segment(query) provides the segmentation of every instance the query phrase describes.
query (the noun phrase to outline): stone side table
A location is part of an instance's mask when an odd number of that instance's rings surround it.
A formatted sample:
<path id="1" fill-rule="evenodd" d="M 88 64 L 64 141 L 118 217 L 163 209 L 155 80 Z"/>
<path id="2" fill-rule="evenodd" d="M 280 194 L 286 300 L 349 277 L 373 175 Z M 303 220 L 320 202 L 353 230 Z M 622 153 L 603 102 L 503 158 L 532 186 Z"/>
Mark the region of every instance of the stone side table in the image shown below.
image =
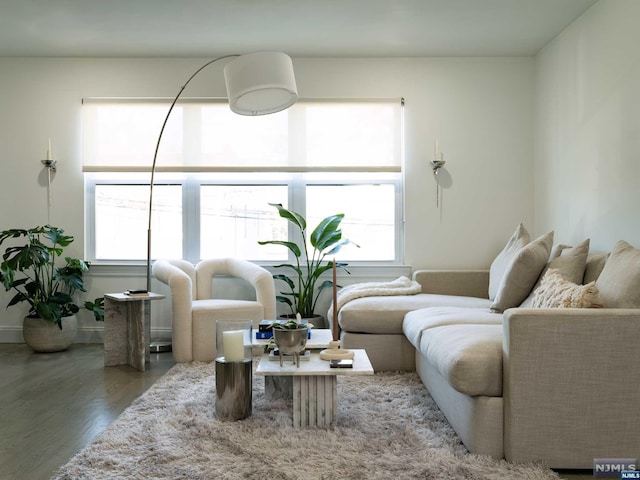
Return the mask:
<path id="1" fill-rule="evenodd" d="M 150 292 L 146 295 L 129 295 L 122 293 L 105 294 L 104 357 L 104 366 L 111 366 L 127 364 L 141 371 L 145 370 L 146 363 L 150 361 L 150 301 L 164 299 L 166 296 Z"/>

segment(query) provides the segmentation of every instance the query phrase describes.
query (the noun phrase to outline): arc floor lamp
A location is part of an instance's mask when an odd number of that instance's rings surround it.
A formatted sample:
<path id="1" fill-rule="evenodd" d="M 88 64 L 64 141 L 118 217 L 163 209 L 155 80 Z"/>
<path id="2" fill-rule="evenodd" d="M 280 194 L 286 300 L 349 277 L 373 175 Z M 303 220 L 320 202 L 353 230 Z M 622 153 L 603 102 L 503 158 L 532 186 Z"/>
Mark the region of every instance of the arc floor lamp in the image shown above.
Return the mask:
<path id="1" fill-rule="evenodd" d="M 206 63 L 193 73 L 181 88 L 171 104 L 162 125 L 156 145 L 151 171 L 149 204 L 147 248 L 147 280 L 146 291 L 151 292 L 151 229 L 154 179 L 159 146 L 168 120 L 175 105 L 186 87 L 196 75 L 208 66 L 221 60 L 234 58 L 224 66 L 224 74 L 227 93 L 230 109 L 237 114 L 253 116 L 275 113 L 285 109 L 294 104 L 298 99 L 295 79 L 291 57 L 281 52 L 255 52 L 241 55 L 228 55 L 216 58 Z"/>

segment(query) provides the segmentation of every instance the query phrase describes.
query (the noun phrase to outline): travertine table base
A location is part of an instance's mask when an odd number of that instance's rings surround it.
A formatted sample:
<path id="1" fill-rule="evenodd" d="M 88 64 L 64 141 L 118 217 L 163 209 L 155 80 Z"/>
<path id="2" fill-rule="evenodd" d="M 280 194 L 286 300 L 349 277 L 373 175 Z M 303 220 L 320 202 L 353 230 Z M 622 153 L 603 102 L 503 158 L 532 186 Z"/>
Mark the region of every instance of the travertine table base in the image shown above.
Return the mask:
<path id="1" fill-rule="evenodd" d="M 165 299 L 165 296 L 153 293 L 143 296 L 131 296 L 121 293 L 105 294 L 104 356 L 104 366 L 111 366 L 127 364 L 141 371 L 145 370 L 146 363 L 149 362 L 150 356 L 149 348 L 150 342 L 150 300 Z"/>
<path id="2" fill-rule="evenodd" d="M 337 368 L 330 368 L 329 362 L 321 360 L 318 353 L 312 353 L 309 361 L 301 362 L 299 369 L 292 363 L 285 363 L 281 368 L 279 362 L 271 362 L 264 354 L 256 370 L 256 375 L 265 375 L 265 396 L 268 400 L 274 398 L 281 398 L 286 395 L 288 389 L 280 390 L 287 382 L 273 382 L 270 377 L 290 378 L 292 383 L 292 405 L 293 427 L 335 425 L 337 418 L 337 377 L 343 375 L 372 375 L 374 372 L 365 350 L 354 350 L 354 367 L 349 369 Z"/>

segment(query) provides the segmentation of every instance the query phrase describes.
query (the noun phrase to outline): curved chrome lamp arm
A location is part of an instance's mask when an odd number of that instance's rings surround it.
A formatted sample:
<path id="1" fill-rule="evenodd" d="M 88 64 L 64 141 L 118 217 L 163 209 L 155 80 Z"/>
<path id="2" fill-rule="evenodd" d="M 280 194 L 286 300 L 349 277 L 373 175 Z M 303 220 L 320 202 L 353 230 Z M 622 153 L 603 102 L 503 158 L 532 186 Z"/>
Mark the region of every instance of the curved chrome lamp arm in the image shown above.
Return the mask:
<path id="1" fill-rule="evenodd" d="M 155 149 L 151 170 L 149 204 L 147 242 L 146 291 L 151 292 L 151 230 L 154 180 L 159 147 L 166 125 L 174 107 L 185 88 L 198 73 L 208 66 L 221 60 L 236 57 L 233 61 L 225 65 L 225 81 L 231 110 L 238 114 L 245 115 L 261 115 L 273 113 L 286 109 L 295 103 L 298 99 L 292 61 L 286 54 L 279 52 L 255 52 L 242 55 L 235 54 L 218 57 L 206 63 L 194 72 L 181 88 L 171 104 L 162 125 Z"/>
<path id="2" fill-rule="evenodd" d="M 152 218 L 153 190 L 156 166 L 158 153 L 160 144 L 166 125 L 174 107 L 184 90 L 196 75 L 206 67 L 218 61 L 225 59 L 239 56 L 237 53 L 216 58 L 206 63 L 194 72 L 180 89 L 170 106 L 162 125 L 156 145 L 151 170 L 149 204 L 148 220 L 147 241 L 147 254 L 146 277 L 146 288 L 147 292 L 151 292 L 151 226 Z"/>

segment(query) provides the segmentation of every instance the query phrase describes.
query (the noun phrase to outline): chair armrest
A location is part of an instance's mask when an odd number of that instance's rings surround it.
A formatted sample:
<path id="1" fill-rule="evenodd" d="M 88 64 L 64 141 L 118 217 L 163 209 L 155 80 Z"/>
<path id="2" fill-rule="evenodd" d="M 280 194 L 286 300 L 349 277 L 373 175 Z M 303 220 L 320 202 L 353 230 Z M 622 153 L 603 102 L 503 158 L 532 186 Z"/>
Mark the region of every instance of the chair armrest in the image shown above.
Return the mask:
<path id="1" fill-rule="evenodd" d="M 193 361 L 192 354 L 192 280 L 190 276 L 182 270 L 168 261 L 164 260 L 157 260 L 153 265 L 153 274 L 156 279 L 170 287 L 171 293 L 172 315 L 172 349 L 174 358 L 176 362 Z"/>
<path id="2" fill-rule="evenodd" d="M 422 285 L 422 293 L 429 293 L 445 295 L 453 295 L 474 297 L 481 298 L 488 298 L 489 274 L 489 270 L 418 270 L 413 273 L 413 279 Z"/>
<path id="3" fill-rule="evenodd" d="M 254 263 L 248 261 L 235 259 L 229 259 L 229 267 L 232 274 L 245 280 L 253 286 L 256 292 L 256 301 L 263 306 L 265 319 L 276 319 L 275 283 L 272 274 L 264 268 Z"/>
<path id="4" fill-rule="evenodd" d="M 640 449 L 640 411 L 637 407 L 640 403 L 640 351 L 636 340 L 640 331 L 640 309 L 534 309 L 514 308 L 504 312 L 503 365 L 504 432 L 505 457 L 512 462 L 543 461 L 554 468 L 591 468 L 593 458 L 604 456 L 623 457 L 635 457 Z"/>
<path id="5" fill-rule="evenodd" d="M 224 258 L 220 259 L 211 259 L 203 260 L 196 265 L 197 288 L 197 299 L 210 298 L 212 290 L 212 278 L 216 275 L 230 276 L 242 279 L 249 283 L 254 288 L 256 295 L 256 301 L 263 305 L 264 318 L 269 319 L 275 318 L 276 313 L 275 286 L 273 278 L 269 271 L 258 265 L 252 262 L 244 260 L 232 258 Z"/>

